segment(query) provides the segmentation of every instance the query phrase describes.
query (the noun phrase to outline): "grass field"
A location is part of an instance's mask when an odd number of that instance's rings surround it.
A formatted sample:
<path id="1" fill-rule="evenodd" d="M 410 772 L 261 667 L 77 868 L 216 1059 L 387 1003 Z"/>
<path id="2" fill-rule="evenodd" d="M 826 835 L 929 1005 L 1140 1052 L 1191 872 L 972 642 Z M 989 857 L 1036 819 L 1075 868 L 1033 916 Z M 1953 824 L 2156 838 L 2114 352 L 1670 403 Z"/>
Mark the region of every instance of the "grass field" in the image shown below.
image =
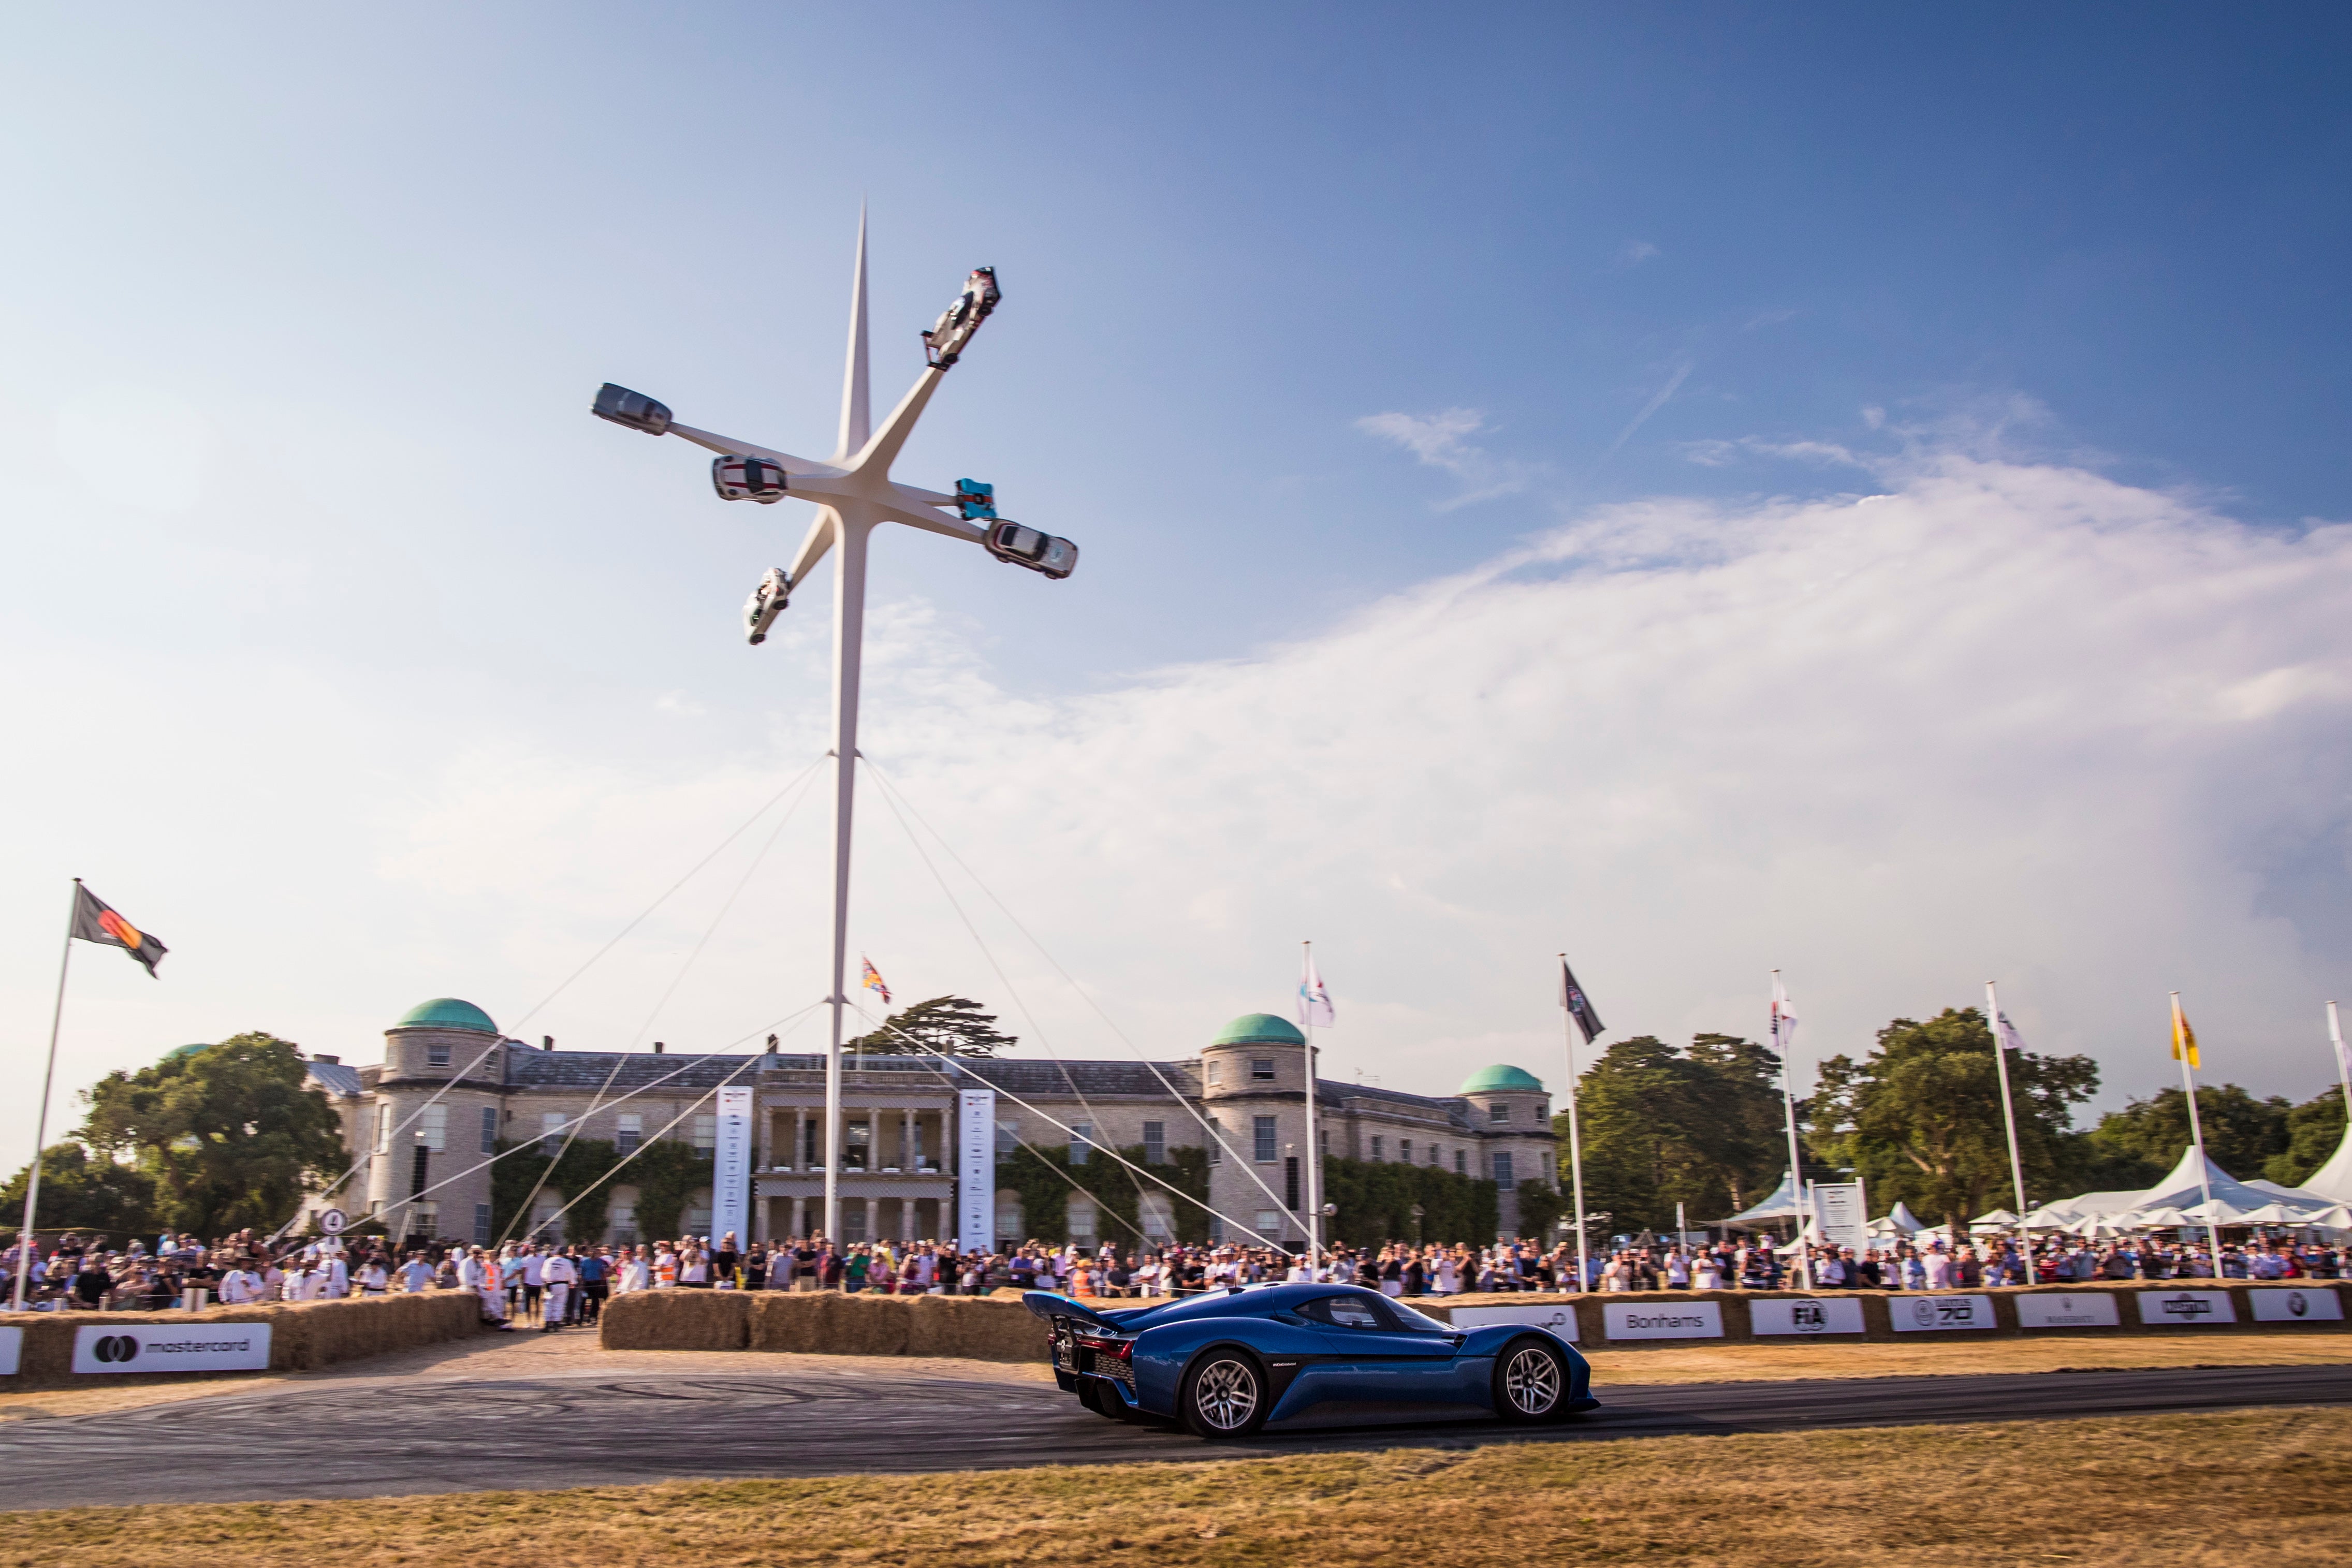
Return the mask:
<path id="1" fill-rule="evenodd" d="M 815 1480 L 702 1483 L 336 1502 L 94 1509 L 11 1515 L 0 1535 L 0 1563 L 145 1568 L 161 1560 L 294 1568 L 342 1561 L 433 1565 L 516 1560 L 539 1568 L 810 1564 L 971 1564 L 1630 1563 L 1833 1565 L 2127 1563 L 2168 1565 L 2340 1563 L 2352 1505 L 2352 1411 L 2317 1409 L 1777 1435 L 1394 1450 L 1238 1461 Z"/>

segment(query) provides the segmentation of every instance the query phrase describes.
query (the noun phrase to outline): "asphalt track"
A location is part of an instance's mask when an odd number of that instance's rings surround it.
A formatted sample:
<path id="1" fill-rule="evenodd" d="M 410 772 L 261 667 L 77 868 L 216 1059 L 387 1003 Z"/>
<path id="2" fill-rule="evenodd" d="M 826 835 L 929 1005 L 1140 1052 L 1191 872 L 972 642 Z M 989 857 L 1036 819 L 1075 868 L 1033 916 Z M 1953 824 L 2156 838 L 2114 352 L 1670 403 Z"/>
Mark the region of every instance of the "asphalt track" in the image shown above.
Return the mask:
<path id="1" fill-rule="evenodd" d="M 1563 1426 L 1527 1429 L 1486 1423 L 1341 1427 L 1210 1446 L 1174 1430 L 1115 1423 L 1087 1412 L 1050 1385 L 838 1373 L 664 1377 L 583 1375 L 520 1380 L 373 1379 L 163 1405 L 114 1414 L 15 1422 L 0 1428 L 0 1508 L 331 1498 L 629 1483 L 694 1478 L 798 1477 L 1263 1456 L 1412 1446 L 1458 1449 L 1496 1442 L 1583 1442 L 1687 1434 L 1722 1434 L 2352 1403 L 2352 1366 L 2304 1366 L 1605 1386 L 1603 1408 Z"/>

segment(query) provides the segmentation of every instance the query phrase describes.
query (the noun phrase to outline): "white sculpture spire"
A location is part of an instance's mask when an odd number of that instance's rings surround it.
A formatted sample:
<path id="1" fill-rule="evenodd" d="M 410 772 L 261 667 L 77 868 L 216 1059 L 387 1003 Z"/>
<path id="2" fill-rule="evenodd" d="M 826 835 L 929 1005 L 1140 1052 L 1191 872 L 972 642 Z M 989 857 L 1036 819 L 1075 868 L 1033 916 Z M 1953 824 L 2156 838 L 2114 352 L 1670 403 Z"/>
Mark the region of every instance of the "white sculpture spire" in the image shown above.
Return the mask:
<path id="1" fill-rule="evenodd" d="M 866 208 L 861 204 L 841 420 L 839 448 L 835 462 L 845 462 L 863 448 L 871 434 L 868 366 L 866 282 L 867 278 Z"/>

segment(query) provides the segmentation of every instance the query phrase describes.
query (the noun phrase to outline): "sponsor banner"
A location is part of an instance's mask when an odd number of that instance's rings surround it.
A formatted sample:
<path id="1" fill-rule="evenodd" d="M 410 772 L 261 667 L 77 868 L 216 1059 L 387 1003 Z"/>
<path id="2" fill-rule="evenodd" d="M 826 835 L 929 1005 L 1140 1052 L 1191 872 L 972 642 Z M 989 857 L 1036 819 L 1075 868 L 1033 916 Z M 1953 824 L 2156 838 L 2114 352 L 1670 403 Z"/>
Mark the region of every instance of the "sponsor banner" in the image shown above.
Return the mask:
<path id="1" fill-rule="evenodd" d="M 1717 1338 L 1724 1334 L 1719 1303 L 1709 1301 L 1652 1305 L 1607 1303 L 1603 1304 L 1604 1335 L 1611 1340 Z"/>
<path id="2" fill-rule="evenodd" d="M 16 1327 L 0 1327 L 0 1376 L 13 1376 L 19 1373 L 23 1335 L 23 1329 Z"/>
<path id="3" fill-rule="evenodd" d="M 1549 1305 L 1461 1307 L 1450 1310 L 1449 1321 L 1454 1328 L 1470 1329 L 1502 1324 L 1538 1326 L 1551 1331 L 1563 1339 L 1573 1342 L 1579 1338 L 1574 1306 L 1565 1303 Z"/>
<path id="4" fill-rule="evenodd" d="M 2227 1291 L 2140 1291 L 2137 1297 L 2140 1320 L 2145 1326 L 2167 1326 L 2235 1323 L 2234 1306 Z"/>
<path id="5" fill-rule="evenodd" d="M 2345 1318 L 2339 1297 L 2331 1286 L 2283 1288 L 2256 1288 L 2247 1291 L 2253 1322 L 2340 1322 Z"/>
<path id="6" fill-rule="evenodd" d="M 957 1245 L 963 1249 L 993 1250 L 995 1240 L 995 1094 L 992 1089 L 959 1091 L 957 1186 Z"/>
<path id="7" fill-rule="evenodd" d="M 731 1232 L 737 1239 L 739 1252 L 751 1239 L 749 1197 L 754 1090 L 748 1085 L 728 1085 L 717 1090 L 710 1238 L 715 1246 Z"/>
<path id="8" fill-rule="evenodd" d="M 1906 1296 L 1889 1300 L 1891 1327 L 1897 1332 L 1927 1332 L 1995 1329 L 1998 1325 L 1991 1297 L 1979 1294 Z"/>
<path id="9" fill-rule="evenodd" d="M 1815 1184 L 1811 1187 L 1816 1222 L 1822 1240 L 1832 1246 L 1853 1249 L 1858 1258 L 1864 1256 L 1872 1243 L 1866 1228 L 1863 1183 Z"/>
<path id="10" fill-rule="evenodd" d="M 76 1332 L 71 1371 L 82 1374 L 267 1370 L 269 1364 L 271 1326 L 266 1323 L 152 1323 L 80 1327 Z"/>
<path id="11" fill-rule="evenodd" d="M 2119 1326 L 2119 1312 L 2114 1292 L 2053 1292 L 2022 1294 L 2015 1299 L 2021 1329 Z"/>
<path id="12" fill-rule="evenodd" d="M 1752 1301 L 1749 1304 L 1752 1333 L 1758 1336 L 1797 1335 L 1861 1334 L 1865 1332 L 1861 1301 L 1853 1297 L 1807 1300 L 1769 1299 Z"/>

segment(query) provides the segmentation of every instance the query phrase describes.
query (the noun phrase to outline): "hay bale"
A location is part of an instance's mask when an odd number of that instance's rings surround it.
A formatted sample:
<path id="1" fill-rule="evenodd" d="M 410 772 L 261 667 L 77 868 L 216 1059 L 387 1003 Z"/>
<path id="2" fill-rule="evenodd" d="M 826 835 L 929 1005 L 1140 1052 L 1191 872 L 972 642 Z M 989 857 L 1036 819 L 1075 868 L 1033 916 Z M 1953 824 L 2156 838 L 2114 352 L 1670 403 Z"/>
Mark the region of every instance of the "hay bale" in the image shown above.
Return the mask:
<path id="1" fill-rule="evenodd" d="M 806 1353 L 821 1349 L 817 1343 L 818 1320 L 824 1296 L 817 1293 L 761 1291 L 748 1293 L 751 1305 L 748 1347 L 761 1352 Z"/>
<path id="2" fill-rule="evenodd" d="M 1045 1362 L 1051 1358 L 1043 1324 L 1018 1301 L 924 1296 L 905 1301 L 909 1318 L 908 1354 L 1017 1362 Z"/>
<path id="3" fill-rule="evenodd" d="M 437 1291 L 423 1294 L 212 1308 L 195 1315 L 178 1312 L 26 1313 L 13 1323 L 26 1331 L 19 1374 L 0 1381 L 0 1389 L 88 1384 L 88 1375 L 71 1372 L 72 1348 L 79 1329 L 109 1325 L 211 1323 L 261 1323 L 271 1327 L 271 1371 L 299 1371 L 470 1335 L 478 1331 L 478 1301 L 470 1292 Z M 118 1381 L 180 1381 L 191 1377 L 251 1375 L 227 1372 L 216 1374 L 107 1375 Z"/>
<path id="4" fill-rule="evenodd" d="M 752 1311 L 751 1295 L 744 1291 L 674 1289 L 628 1292 L 609 1301 L 601 1318 L 600 1344 L 604 1349 L 646 1349 L 731 1351 L 748 1348 Z"/>

